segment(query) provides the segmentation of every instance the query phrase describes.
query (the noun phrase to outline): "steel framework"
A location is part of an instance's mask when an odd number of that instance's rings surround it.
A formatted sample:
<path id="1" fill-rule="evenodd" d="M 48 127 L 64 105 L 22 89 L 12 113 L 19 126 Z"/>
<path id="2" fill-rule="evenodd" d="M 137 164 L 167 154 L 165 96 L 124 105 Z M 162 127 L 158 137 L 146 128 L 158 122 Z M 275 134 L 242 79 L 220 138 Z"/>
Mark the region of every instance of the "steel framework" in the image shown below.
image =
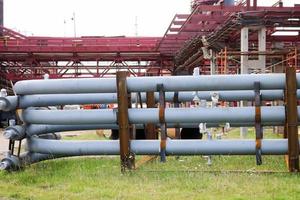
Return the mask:
<path id="1" fill-rule="evenodd" d="M 101 77 L 114 76 L 119 69 L 127 69 L 132 76 L 155 75 L 166 75 L 180 73 L 184 71 L 191 71 L 196 66 L 201 66 L 201 73 L 210 73 L 209 62 L 203 55 L 201 48 L 205 41 L 205 46 L 218 51 L 226 49 L 226 55 L 224 58 L 224 50 L 220 55 L 220 61 L 225 61 L 227 73 L 237 73 L 239 69 L 239 52 L 240 29 L 244 26 L 265 26 L 267 30 L 267 52 L 258 52 L 252 51 L 248 54 L 266 54 L 269 66 L 274 65 L 274 59 L 279 62 L 290 53 L 289 49 L 299 47 L 299 34 L 291 36 L 282 36 L 274 34 L 280 32 L 299 32 L 300 22 L 300 6 L 284 7 L 281 1 L 269 7 L 259 7 L 256 0 L 250 6 L 250 1 L 240 1 L 234 6 L 219 0 L 194 0 L 191 14 L 176 14 L 173 19 L 163 37 L 85 37 L 72 38 L 66 37 L 48 37 L 26 36 L 4 27 L 0 27 L 0 64 L 1 86 L 6 87 L 11 84 L 6 80 L 14 81 L 28 79 L 41 79 L 46 72 L 51 78 L 90 77 Z M 256 32 L 250 32 L 249 40 L 255 44 L 256 40 Z M 283 43 L 282 49 L 274 49 L 274 43 Z M 219 67 L 220 73 L 224 73 L 224 62 Z"/>

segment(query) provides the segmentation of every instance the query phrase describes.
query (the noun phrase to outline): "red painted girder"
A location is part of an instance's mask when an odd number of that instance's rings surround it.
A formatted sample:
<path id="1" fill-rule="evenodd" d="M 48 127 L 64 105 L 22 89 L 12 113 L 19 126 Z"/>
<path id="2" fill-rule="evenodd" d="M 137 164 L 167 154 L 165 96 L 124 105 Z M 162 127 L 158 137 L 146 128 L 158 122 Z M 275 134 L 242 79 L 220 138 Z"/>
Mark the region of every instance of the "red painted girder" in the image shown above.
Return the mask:
<path id="1" fill-rule="evenodd" d="M 155 52 L 156 45 L 154 46 L 85 46 L 72 47 L 56 46 L 48 47 L 50 46 L 38 46 L 22 45 L 20 46 L 0 46 L 0 52 L 13 53 L 55 53 L 53 52 L 60 53 L 66 53 L 70 52 L 75 53 L 103 53 L 124 52 L 130 52 L 134 53 L 145 52 Z"/>
<path id="2" fill-rule="evenodd" d="M 192 24 L 197 23 L 201 21 L 211 22 L 212 21 L 216 22 L 220 22 L 224 21 L 229 17 L 227 16 L 224 17 L 224 15 L 216 14 L 212 13 L 210 14 L 195 14 L 191 16 L 191 18 L 185 23 L 187 24 L 191 23 Z"/>
<path id="3" fill-rule="evenodd" d="M 189 17 L 191 15 L 187 14 L 176 14 L 175 17 L 175 19 L 185 19 Z"/>
<path id="4" fill-rule="evenodd" d="M 247 11 L 247 7 L 239 6 L 230 6 L 212 5 L 200 5 L 195 8 L 199 11 L 203 11 L 226 12 L 242 12 Z M 282 11 L 280 12 L 287 11 L 300 11 L 300 6 L 290 7 L 274 7 L 262 6 L 258 6 L 255 11 L 267 11 L 265 12 L 272 11 Z M 252 9 L 251 7 L 250 9 Z"/>
<path id="5" fill-rule="evenodd" d="M 170 56 L 166 56 L 161 54 L 161 52 L 156 53 L 142 54 L 138 53 L 134 54 L 134 53 L 130 54 L 120 53 L 122 54 L 112 53 L 107 55 L 103 54 L 90 55 L 88 54 L 82 54 L 80 53 L 76 55 L 74 55 L 71 53 L 67 55 L 63 54 L 64 55 L 60 55 L 54 52 L 53 53 L 45 54 L 32 54 L 30 55 L 22 53 L 23 54 L 17 53 L 12 53 L 14 54 L 8 53 L 8 54 L 0 52 L 0 61 L 23 61 L 23 62 L 28 60 L 28 58 L 33 58 L 38 61 L 42 62 L 55 61 L 67 61 L 71 60 L 84 61 L 113 61 L 117 59 L 120 59 L 124 61 L 146 61 L 167 60 L 172 60 L 174 59 Z"/>

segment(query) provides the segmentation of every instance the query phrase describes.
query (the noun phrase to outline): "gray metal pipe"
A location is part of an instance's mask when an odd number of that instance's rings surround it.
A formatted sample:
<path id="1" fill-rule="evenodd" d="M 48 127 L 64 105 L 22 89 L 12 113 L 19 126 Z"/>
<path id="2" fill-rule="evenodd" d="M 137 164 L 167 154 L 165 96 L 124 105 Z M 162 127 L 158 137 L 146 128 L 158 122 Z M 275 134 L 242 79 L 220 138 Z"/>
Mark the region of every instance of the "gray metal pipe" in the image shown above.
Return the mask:
<path id="1" fill-rule="evenodd" d="M 75 125 L 60 125 L 38 124 L 30 124 L 26 126 L 26 134 L 29 138 L 30 137 L 34 135 L 38 135 L 46 133 L 61 132 L 67 131 L 86 130 L 91 130 L 112 129 L 118 129 L 118 125 L 116 124 L 97 124 Z M 199 123 L 168 123 L 167 126 L 169 128 L 173 128 L 177 127 L 184 128 L 197 128 L 199 127 Z M 231 123 L 230 126 L 233 127 L 245 127 L 254 126 L 254 123 Z M 209 123 L 205 125 L 207 126 L 205 127 L 217 127 L 224 126 L 224 124 L 213 123 Z M 282 125 L 280 123 L 270 122 L 272 123 L 267 123 L 265 124 L 266 126 L 271 125 Z M 145 125 L 141 124 L 136 124 L 136 128 L 139 129 L 143 129 Z"/>
<path id="2" fill-rule="evenodd" d="M 168 155 L 255 155 L 255 140 L 234 139 L 232 140 L 167 140 L 166 149 Z M 32 138 L 28 140 L 28 147 L 30 151 L 38 153 L 70 156 L 91 155 L 119 155 L 119 141 L 68 141 L 46 140 L 36 138 Z M 139 155 L 158 155 L 160 152 L 160 140 L 131 140 L 131 149 L 134 154 Z M 267 155 L 283 155 L 287 153 L 288 149 L 288 143 L 287 139 L 264 139 L 262 142 L 262 154 Z"/>
<path id="3" fill-rule="evenodd" d="M 0 96 L 0 111 L 11 111 L 15 109 L 16 109 L 16 108 L 18 104 L 18 98 L 17 96 L 13 96 L 3 97 Z"/>
<path id="4" fill-rule="evenodd" d="M 164 77 L 160 76 L 156 77 L 128 77 L 127 82 L 128 92 L 138 92 L 157 91 L 157 84 L 163 84 L 165 91 L 184 91 L 231 90 L 253 90 L 254 84 L 255 81 L 259 81 L 261 85 L 262 90 L 285 89 L 285 74 L 244 74 L 242 75 L 221 75 L 199 76 L 174 76 Z M 14 89 L 16 93 L 21 95 L 36 94 L 59 94 L 82 93 L 111 93 L 116 92 L 116 82 L 115 78 L 92 78 L 88 79 L 59 79 L 37 80 L 32 80 L 20 81 L 15 84 Z M 299 88 L 300 82 L 300 74 L 297 74 L 297 83 Z"/>
<path id="5" fill-rule="evenodd" d="M 1 160 L 0 165 L 0 170 L 15 171 L 20 169 L 26 165 L 28 165 L 39 162 L 45 160 L 53 159 L 61 157 L 63 157 L 63 156 L 47 154 L 34 153 L 30 152 L 24 152 L 18 157 L 13 155 L 9 155 Z"/>
<path id="6" fill-rule="evenodd" d="M 227 123 L 225 122 L 234 123 L 253 123 L 255 119 L 255 107 L 233 107 L 221 108 L 215 107 L 217 108 L 167 108 L 165 111 L 165 117 L 166 123 Z M 62 125 L 97 124 L 113 124 L 117 123 L 117 114 L 116 110 L 109 109 L 91 110 L 39 110 L 25 109 L 22 114 L 22 119 L 25 123 L 34 124 L 51 124 Z M 157 108 L 149 108 L 147 109 L 129 109 L 129 122 L 133 124 L 159 123 L 159 113 Z M 285 119 L 285 108 L 282 106 L 274 106 L 270 107 L 264 106 L 261 109 L 261 118 L 263 124 L 272 122 L 277 123 L 284 123 Z M 298 107 L 298 116 L 300 111 Z"/>
<path id="7" fill-rule="evenodd" d="M 82 104 L 100 104 L 117 103 L 117 93 L 107 93 L 97 94 L 89 93 L 87 94 L 59 94 L 37 95 L 25 95 L 19 97 L 19 103 L 18 108 L 38 107 L 42 107 L 59 105 Z M 240 100 L 253 101 L 254 99 L 254 91 L 248 90 L 240 90 L 238 91 L 200 91 L 196 94 L 200 98 L 211 102 L 211 95 L 214 93 L 218 93 L 220 101 L 242 101 Z M 261 93 L 262 100 L 282 100 L 284 95 L 283 90 L 262 90 Z M 179 102 L 186 102 L 193 101 L 195 95 L 191 92 L 179 92 L 178 97 Z M 165 97 L 167 102 L 173 102 L 174 96 L 174 92 L 166 92 Z M 142 102 L 146 102 L 146 93 L 141 93 Z M 132 95 L 132 102 L 134 102 L 136 94 L 134 92 Z M 158 103 L 158 93 L 155 93 L 155 99 Z M 297 91 L 297 96 L 300 100 L 300 91 Z M 13 103 L 15 102 L 11 102 L 12 105 L 17 105 Z M 10 101 L 16 101 L 15 98 Z"/>

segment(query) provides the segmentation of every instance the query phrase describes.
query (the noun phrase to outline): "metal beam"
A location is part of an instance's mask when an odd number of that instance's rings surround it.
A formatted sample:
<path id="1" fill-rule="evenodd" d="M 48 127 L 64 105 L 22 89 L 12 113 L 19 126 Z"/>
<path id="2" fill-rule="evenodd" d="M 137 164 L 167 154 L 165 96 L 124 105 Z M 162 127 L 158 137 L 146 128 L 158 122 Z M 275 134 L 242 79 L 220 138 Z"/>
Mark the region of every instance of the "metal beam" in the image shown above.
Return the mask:
<path id="1" fill-rule="evenodd" d="M 120 151 L 121 167 L 121 171 L 124 172 L 127 170 L 130 170 L 134 168 L 134 158 L 131 152 L 130 147 L 130 134 L 129 129 L 128 108 L 128 104 L 129 106 L 128 100 L 127 83 L 126 85 L 127 72 L 125 71 L 119 71 L 118 73 L 117 71 L 116 82 L 117 86 L 118 104 L 118 117 L 119 131 Z"/>
<path id="2" fill-rule="evenodd" d="M 146 139 L 158 139 L 158 133 L 157 135 L 156 125 L 152 123 L 147 123 L 146 126 Z M 155 108 L 155 99 L 154 92 L 147 92 L 146 95 L 146 100 L 147 108 Z"/>
<path id="3" fill-rule="evenodd" d="M 299 172 L 299 148 L 298 127 L 297 103 L 296 91 L 297 91 L 296 71 L 296 68 L 292 67 L 287 67 L 286 70 L 286 115 L 288 146 L 288 159 L 289 171 L 292 172 Z"/>

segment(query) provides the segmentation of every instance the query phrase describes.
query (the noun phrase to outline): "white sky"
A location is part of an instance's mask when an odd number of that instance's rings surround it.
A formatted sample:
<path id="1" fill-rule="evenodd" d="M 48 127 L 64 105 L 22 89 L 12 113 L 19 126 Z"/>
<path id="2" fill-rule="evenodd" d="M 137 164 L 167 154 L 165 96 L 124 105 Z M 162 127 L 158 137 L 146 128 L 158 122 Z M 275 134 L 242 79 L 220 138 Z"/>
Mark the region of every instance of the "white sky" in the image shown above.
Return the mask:
<path id="1" fill-rule="evenodd" d="M 191 0 L 4 0 L 4 26 L 20 32 L 26 35 L 51 36 L 74 36 L 74 29 L 72 17 L 74 11 L 76 15 L 76 30 L 77 36 L 107 36 L 124 35 L 131 36 L 135 35 L 135 19 L 137 15 L 138 29 L 138 36 L 162 36 L 176 13 L 185 14 L 190 13 L 190 4 Z M 278 0 L 258 0 L 259 4 L 271 5 Z M 300 2 L 300 0 L 283 0 L 285 6 Z"/>

